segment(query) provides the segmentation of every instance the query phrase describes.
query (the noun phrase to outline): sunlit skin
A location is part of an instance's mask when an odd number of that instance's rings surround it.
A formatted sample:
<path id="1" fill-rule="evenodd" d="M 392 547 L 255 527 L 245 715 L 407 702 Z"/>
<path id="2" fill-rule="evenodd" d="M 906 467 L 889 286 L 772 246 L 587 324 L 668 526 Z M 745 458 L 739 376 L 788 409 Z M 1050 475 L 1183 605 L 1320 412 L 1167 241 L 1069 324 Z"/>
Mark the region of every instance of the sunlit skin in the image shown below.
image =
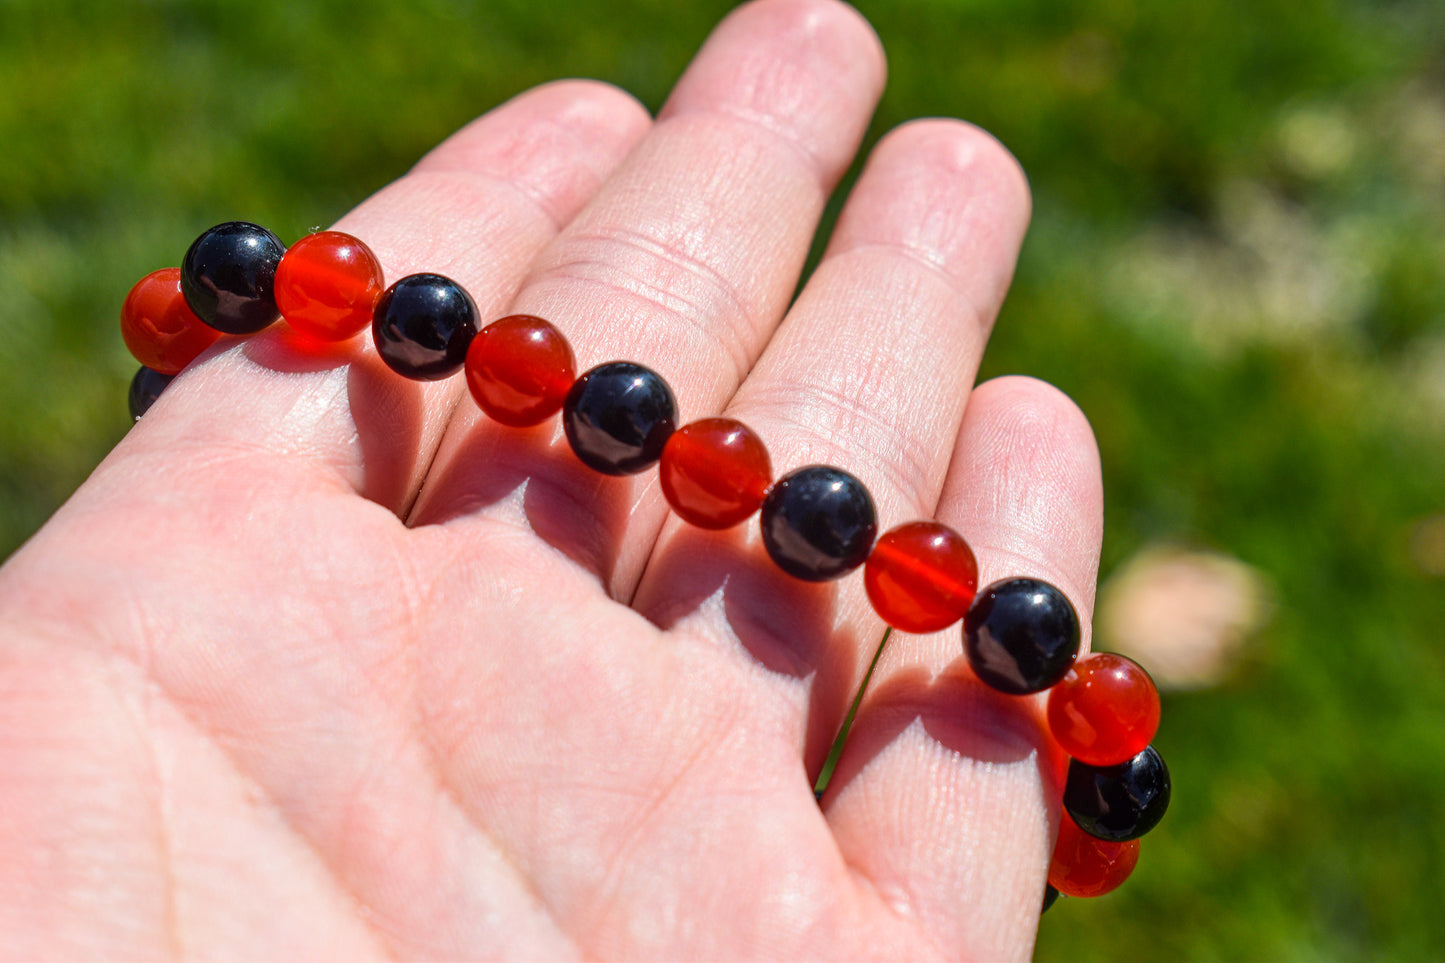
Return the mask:
<path id="1" fill-rule="evenodd" d="M 299 958 L 1028 959 L 1058 818 L 1063 758 L 1043 734 L 1042 703 L 985 690 L 963 664 L 956 632 L 893 636 L 822 804 L 811 786 L 883 630 L 857 574 L 813 585 L 781 575 L 762 551 L 755 522 L 713 533 L 670 514 L 654 472 L 605 478 L 568 452 L 555 418 L 529 430 L 502 427 L 476 409 L 462 376 L 412 383 L 390 373 L 364 336 L 306 355 L 280 324 L 185 370 L 62 510 L 0 573 L 0 943 L 13 958 Z M 724 414 L 757 431 L 779 475 L 813 462 L 839 465 L 868 484 L 883 528 L 930 516 L 969 536 L 982 584 L 1025 573 L 1059 585 L 1088 624 L 1102 523 L 1098 459 L 1088 422 L 1058 390 L 1025 377 L 970 383 L 1013 270 L 1030 211 L 1026 179 L 989 135 L 958 121 L 932 120 L 899 127 L 873 147 L 813 276 L 792 300 L 824 202 L 854 157 L 885 79 L 879 41 L 854 11 L 831 0 L 765 0 L 734 10 L 709 39 L 654 120 L 626 93 L 576 80 L 528 91 L 471 123 L 335 225 L 373 248 L 389 279 L 436 271 L 465 284 L 485 321 L 515 313 L 546 317 L 566 335 L 581 368 L 632 358 L 668 379 L 684 421 Z"/>

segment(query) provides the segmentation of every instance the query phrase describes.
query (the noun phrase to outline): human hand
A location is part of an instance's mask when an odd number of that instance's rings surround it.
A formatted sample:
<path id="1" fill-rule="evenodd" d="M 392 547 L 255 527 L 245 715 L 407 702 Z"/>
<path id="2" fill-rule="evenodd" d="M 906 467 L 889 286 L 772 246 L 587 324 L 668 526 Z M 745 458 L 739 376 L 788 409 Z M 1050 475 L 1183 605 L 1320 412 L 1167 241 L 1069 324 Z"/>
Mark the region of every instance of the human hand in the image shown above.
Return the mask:
<path id="1" fill-rule="evenodd" d="M 581 466 L 553 420 L 534 430 L 502 429 L 479 414 L 459 378 L 420 384 L 392 376 L 363 338 L 322 353 L 278 327 L 211 353 L 184 373 L 59 514 L 0 573 L 0 835 L 0 942 L 18 957 L 316 957 L 1004 958 L 1030 954 L 1056 815 L 1062 760 L 1047 744 L 1036 703 L 999 695 L 971 678 L 956 633 L 891 639 L 822 807 L 810 788 L 883 631 L 856 577 L 817 586 L 782 575 L 761 550 L 755 524 L 709 534 L 670 517 L 653 473 L 612 479 Z M 336 225 L 371 244 L 392 279 L 427 269 L 461 280 L 487 319 L 518 311 L 550 318 L 571 340 L 581 369 L 622 357 L 658 370 L 676 391 L 683 422 L 725 411 L 765 439 L 778 473 L 815 461 L 843 466 L 869 485 L 883 527 L 934 516 L 963 532 L 979 557 L 981 584 L 1016 573 L 1048 578 L 1089 613 L 1102 523 L 1097 454 L 1084 417 L 1054 389 L 1026 378 L 971 384 L 1028 219 L 1027 185 L 1012 159 L 987 135 L 955 121 L 922 121 L 894 131 L 874 150 L 812 279 L 789 307 L 824 200 L 854 155 L 883 82 L 882 51 L 863 20 L 831 0 L 765 0 L 734 11 L 709 40 L 654 123 L 629 97 L 597 83 L 565 82 L 530 91 L 473 123 Z"/>

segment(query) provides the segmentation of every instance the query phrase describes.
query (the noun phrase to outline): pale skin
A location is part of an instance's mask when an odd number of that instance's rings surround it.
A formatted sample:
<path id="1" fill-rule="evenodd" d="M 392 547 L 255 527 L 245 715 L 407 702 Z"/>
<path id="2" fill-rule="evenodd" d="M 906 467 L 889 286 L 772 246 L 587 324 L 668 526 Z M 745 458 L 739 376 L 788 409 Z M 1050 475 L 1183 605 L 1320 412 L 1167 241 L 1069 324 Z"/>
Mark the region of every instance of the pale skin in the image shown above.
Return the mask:
<path id="1" fill-rule="evenodd" d="M 708 534 L 670 516 L 653 471 L 622 480 L 592 473 L 571 456 L 556 420 L 524 431 L 488 423 L 457 378 L 421 385 L 392 376 L 363 336 L 322 355 L 296 347 L 282 326 L 211 351 L 184 373 L 58 514 L 0 573 L 0 944 L 11 957 L 826 959 L 1010 959 L 1030 956 L 1057 815 L 1061 760 L 1043 734 L 1038 700 L 998 696 L 972 679 L 955 631 L 892 638 L 822 805 L 810 788 L 883 631 L 856 575 L 823 586 L 791 580 L 766 558 L 754 523 Z M 918 121 L 889 133 L 872 152 L 814 276 L 789 306 L 824 201 L 854 156 L 885 78 L 882 50 L 866 22 L 832 0 L 766 0 L 735 10 L 708 40 L 655 120 L 624 92 L 593 82 L 564 81 L 523 94 L 470 124 L 335 226 L 368 240 L 392 279 L 427 269 L 457 278 L 489 319 L 520 311 L 549 318 L 568 335 L 582 368 L 621 357 L 654 367 L 674 387 L 683 421 L 723 413 L 755 428 L 780 472 L 818 461 L 853 471 L 873 492 L 882 528 L 933 516 L 964 533 L 979 558 L 981 581 L 1030 574 L 1058 584 L 1088 623 L 1102 526 L 1098 455 L 1086 419 L 1057 389 L 1024 377 L 974 384 L 974 373 L 1011 276 L 1030 210 L 1026 180 L 1010 154 L 984 132 L 955 120 Z"/>

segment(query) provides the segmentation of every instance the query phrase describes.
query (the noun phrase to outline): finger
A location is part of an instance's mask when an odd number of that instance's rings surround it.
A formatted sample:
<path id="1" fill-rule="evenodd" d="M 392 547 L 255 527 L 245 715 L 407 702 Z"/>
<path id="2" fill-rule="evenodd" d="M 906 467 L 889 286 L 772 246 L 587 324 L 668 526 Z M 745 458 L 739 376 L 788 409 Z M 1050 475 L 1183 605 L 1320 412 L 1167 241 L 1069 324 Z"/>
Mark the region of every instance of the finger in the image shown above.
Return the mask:
<path id="1" fill-rule="evenodd" d="M 455 382 L 416 384 L 389 373 L 366 336 L 326 349 L 301 344 L 283 323 L 248 341 L 232 343 L 184 373 L 116 451 L 121 460 L 133 455 L 185 471 L 198 467 L 210 477 L 219 463 L 238 480 L 265 477 L 279 470 L 289 475 L 288 484 L 354 489 L 398 512 L 413 498 L 458 392 Z M 525 265 L 592 193 L 648 126 L 647 114 L 626 94 L 601 84 L 569 82 L 532 90 L 476 120 L 432 152 L 409 174 L 371 197 L 336 226 L 363 238 L 379 256 L 389 282 L 421 269 L 446 274 L 466 285 L 482 310 L 493 310 L 512 296 Z"/>
<path id="2" fill-rule="evenodd" d="M 1046 736 L 1040 696 L 1020 698 L 997 693 L 976 680 L 962 659 L 958 629 L 928 636 L 894 635 L 879 667 L 879 683 L 864 701 L 824 803 L 845 860 L 899 911 L 917 920 L 940 946 L 966 959 L 1027 959 L 1031 952 L 1058 813 L 1064 759 Z M 979 559 L 981 584 L 1012 576 L 1037 576 L 1055 584 L 1071 599 L 1085 628 L 1085 648 L 1102 532 L 1102 488 L 1095 440 L 1083 414 L 1057 390 L 1029 378 L 1006 378 L 982 384 L 971 397 L 937 517 L 967 535 Z"/>
<path id="3" fill-rule="evenodd" d="M 832 0 L 766 0 L 741 7 L 720 24 L 683 76 L 652 131 L 596 198 L 542 255 L 511 309 L 551 319 L 573 343 L 580 372 L 606 360 L 629 359 L 659 372 L 672 387 L 683 419 L 714 413 L 725 403 L 766 342 L 792 294 L 825 200 L 856 149 L 882 85 L 883 63 L 876 36 L 854 10 Z M 628 598 L 665 511 L 650 472 L 633 479 L 605 478 L 580 465 L 552 423 L 532 433 L 497 428 L 466 407 L 450 431 L 412 520 L 415 525 L 475 513 L 465 524 L 495 520 L 526 525 L 600 577 L 616 597 Z M 526 481 L 525 500 L 506 499 Z"/>
<path id="4" fill-rule="evenodd" d="M 777 474 L 811 463 L 833 464 L 857 475 L 873 494 L 881 528 L 933 513 L 974 373 L 1015 262 L 1029 210 L 1027 187 L 1014 160 L 988 134 L 958 122 L 928 120 L 898 129 L 878 145 L 846 206 L 826 254 L 783 326 L 729 410 L 766 440 Z M 787 681 L 782 690 L 796 725 L 783 734 L 816 773 L 882 627 L 864 598 L 859 577 L 820 586 L 791 579 L 760 553 L 755 524 L 714 536 L 676 524 L 662 541 L 636 605 L 661 625 L 685 628 L 732 651 L 740 665 L 762 662 Z M 720 593 L 724 605 L 706 605 Z"/>

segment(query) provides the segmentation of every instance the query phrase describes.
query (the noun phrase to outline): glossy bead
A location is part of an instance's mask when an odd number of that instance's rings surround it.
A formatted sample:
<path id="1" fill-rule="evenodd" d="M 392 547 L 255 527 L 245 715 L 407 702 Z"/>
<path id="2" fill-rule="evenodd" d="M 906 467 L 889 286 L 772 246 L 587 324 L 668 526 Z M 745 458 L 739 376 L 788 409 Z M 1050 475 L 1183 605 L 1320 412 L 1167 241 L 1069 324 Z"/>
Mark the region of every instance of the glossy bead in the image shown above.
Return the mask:
<path id="1" fill-rule="evenodd" d="M 472 341 L 465 360 L 466 381 L 476 402 L 489 417 L 507 426 L 524 427 L 539 424 L 560 410 L 576 377 L 574 355 L 564 336 L 552 325 L 543 319 L 526 315 L 513 315 L 493 322 L 482 329 Z"/>
<path id="2" fill-rule="evenodd" d="M 203 323 L 187 305 L 180 284 L 181 272 L 179 268 L 166 268 L 148 274 L 134 285 L 124 301 L 121 314 L 121 333 L 127 348 L 142 365 L 160 373 L 174 376 L 221 336 L 220 332 Z"/>
<path id="3" fill-rule="evenodd" d="M 748 426 L 729 418 L 709 418 L 685 425 L 673 434 L 664 448 L 659 467 L 660 484 L 666 498 L 679 517 L 693 525 L 708 529 L 728 528 L 744 520 L 759 508 L 770 487 L 772 471 L 769 455 L 760 438 Z"/>
<path id="4" fill-rule="evenodd" d="M 975 674 L 989 686 L 1009 694 L 1020 695 L 1043 691 L 1061 680 L 1076 660 L 1080 639 L 1078 619 L 1068 599 L 1052 585 L 1037 579 L 1017 578 L 993 583 L 977 595 L 964 621 L 964 648 Z"/>
<path id="5" fill-rule="evenodd" d="M 864 583 L 869 598 L 876 612 L 892 627 L 908 632 L 927 633 L 942 630 L 965 616 L 975 595 L 977 584 L 977 565 L 972 551 L 961 535 L 944 525 L 930 521 L 916 521 L 897 527 L 880 536 L 865 564 Z"/>
<path id="6" fill-rule="evenodd" d="M 579 459 L 595 470 L 610 475 L 627 475 L 643 471 L 657 462 L 676 424 L 676 404 L 671 389 L 657 373 L 631 362 L 619 361 L 602 364 L 583 374 L 569 390 L 563 405 L 563 425 L 570 446 Z"/>
<path id="7" fill-rule="evenodd" d="M 1074 760 L 1070 762 L 1063 798 L 1063 806 L 1081 829 L 1095 837 L 1116 842 L 1136 839 L 1154 828 L 1166 813 L 1171 793 L 1171 785 L 1168 770 L 1158 752 L 1151 746 L 1126 762 L 1111 766 L 1096 767 Z"/>
<path id="8" fill-rule="evenodd" d="M 477 309 L 469 293 L 456 282 L 441 275 L 423 273 L 403 277 L 386 290 L 376 304 L 372 328 L 374 340 L 381 358 L 397 374 L 415 380 L 439 380 L 452 374 L 462 366 L 471 342 L 477 332 Z"/>
<path id="9" fill-rule="evenodd" d="M 265 328 L 279 317 L 274 295 L 274 277 L 286 248 L 276 236 L 264 228 L 248 222 L 235 221 L 217 225 L 199 236 L 186 253 L 181 266 L 181 285 L 189 306 L 205 323 L 222 332 L 233 334 L 252 334 Z"/>
<path id="10" fill-rule="evenodd" d="M 158 398 L 164 389 L 173 380 L 174 375 L 161 373 L 146 367 L 142 366 L 131 381 L 128 399 L 129 410 L 133 420 L 139 420 L 150 408 Z"/>
<path id="11" fill-rule="evenodd" d="M 379 261 L 369 247 L 359 239 L 341 232 L 327 231 L 305 236 L 284 253 L 275 272 L 275 301 L 282 315 L 293 328 L 313 338 L 326 341 L 345 340 L 364 330 L 372 321 L 375 304 L 384 290 L 383 272 Z"/>
<path id="12" fill-rule="evenodd" d="M 1157 690 L 1147 672 L 1132 660 L 1112 653 L 1097 653 L 1076 663 L 1049 695 L 1047 711 L 1048 724 L 1055 740 L 1064 751 L 1079 761 L 1095 766 L 1116 764 L 1132 758 L 1147 747 L 1157 731 L 1161 709 Z"/>
<path id="13" fill-rule="evenodd" d="M 1048 884 L 1064 895 L 1075 897 L 1097 897 L 1112 891 L 1124 882 L 1136 867 L 1140 849 L 1139 841 L 1112 842 L 1096 838 L 1082 831 L 1067 816 L 1060 820 L 1059 832 L 1048 871 Z"/>
<path id="14" fill-rule="evenodd" d="M 877 533 L 876 514 L 871 496 L 859 479 L 840 469 L 831 466 L 815 465 L 800 468 L 778 479 L 763 501 L 760 518 L 764 545 L 771 558 L 786 573 L 806 581 L 824 581 L 839 578 L 865 562 Z"/>

